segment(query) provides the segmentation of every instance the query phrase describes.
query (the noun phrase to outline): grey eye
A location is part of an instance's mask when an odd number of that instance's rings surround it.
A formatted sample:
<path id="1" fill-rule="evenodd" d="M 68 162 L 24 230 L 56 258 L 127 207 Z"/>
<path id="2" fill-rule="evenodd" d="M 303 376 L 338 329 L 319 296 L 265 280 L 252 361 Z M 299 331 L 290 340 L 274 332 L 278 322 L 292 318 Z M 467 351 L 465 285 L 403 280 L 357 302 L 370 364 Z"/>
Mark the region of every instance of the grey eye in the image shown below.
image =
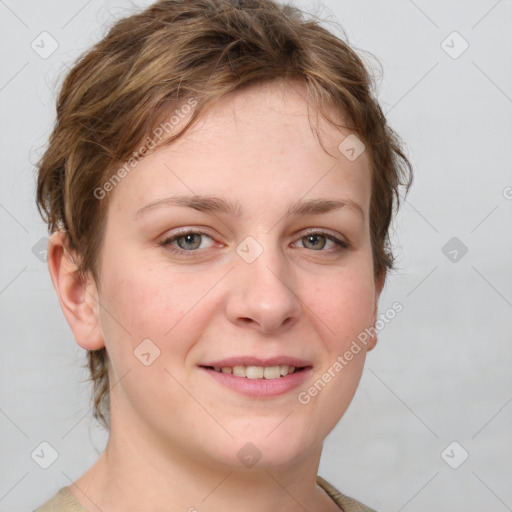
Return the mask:
<path id="1" fill-rule="evenodd" d="M 179 247 L 184 250 L 191 250 L 199 248 L 201 244 L 201 239 L 202 235 L 198 233 L 188 233 L 190 234 L 183 235 L 176 238 L 176 241 Z"/>
<path id="2" fill-rule="evenodd" d="M 309 249 L 323 249 L 327 243 L 327 239 L 324 235 L 316 234 L 312 234 L 301 238 L 303 246 Z"/>

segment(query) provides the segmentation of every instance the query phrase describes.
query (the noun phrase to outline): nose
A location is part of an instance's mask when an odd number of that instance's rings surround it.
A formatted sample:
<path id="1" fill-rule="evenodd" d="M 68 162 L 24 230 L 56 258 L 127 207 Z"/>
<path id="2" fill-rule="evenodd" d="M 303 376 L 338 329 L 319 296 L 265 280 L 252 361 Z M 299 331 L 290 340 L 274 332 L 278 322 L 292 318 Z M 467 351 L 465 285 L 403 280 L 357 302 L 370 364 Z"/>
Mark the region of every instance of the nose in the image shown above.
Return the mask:
<path id="1" fill-rule="evenodd" d="M 256 260 L 250 263 L 241 258 L 237 260 L 236 267 L 230 274 L 230 289 L 226 309 L 229 320 L 236 325 L 255 329 L 262 333 L 274 333 L 297 322 L 301 314 L 301 301 L 294 291 L 294 284 L 289 265 L 277 250 L 267 246 Z"/>

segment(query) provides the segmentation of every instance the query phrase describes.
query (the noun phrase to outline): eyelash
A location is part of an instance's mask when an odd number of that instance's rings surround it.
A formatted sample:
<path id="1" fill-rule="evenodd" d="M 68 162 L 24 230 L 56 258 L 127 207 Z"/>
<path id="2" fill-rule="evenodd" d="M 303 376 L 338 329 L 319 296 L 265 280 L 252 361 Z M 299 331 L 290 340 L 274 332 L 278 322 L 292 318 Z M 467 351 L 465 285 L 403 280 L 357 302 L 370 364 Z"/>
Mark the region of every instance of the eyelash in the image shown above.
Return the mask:
<path id="1" fill-rule="evenodd" d="M 171 252 L 180 255 L 198 253 L 200 249 L 185 250 L 170 245 L 179 238 L 190 234 L 206 236 L 214 240 L 209 234 L 202 231 L 188 230 L 186 231 L 179 232 L 162 241 L 159 245 L 165 248 Z M 309 236 L 322 236 L 335 243 L 338 247 L 328 250 L 321 249 L 316 251 L 312 249 L 309 249 L 313 252 L 337 252 L 349 249 L 349 244 L 342 240 L 327 232 L 321 231 L 311 231 L 296 239 L 300 240 Z"/>

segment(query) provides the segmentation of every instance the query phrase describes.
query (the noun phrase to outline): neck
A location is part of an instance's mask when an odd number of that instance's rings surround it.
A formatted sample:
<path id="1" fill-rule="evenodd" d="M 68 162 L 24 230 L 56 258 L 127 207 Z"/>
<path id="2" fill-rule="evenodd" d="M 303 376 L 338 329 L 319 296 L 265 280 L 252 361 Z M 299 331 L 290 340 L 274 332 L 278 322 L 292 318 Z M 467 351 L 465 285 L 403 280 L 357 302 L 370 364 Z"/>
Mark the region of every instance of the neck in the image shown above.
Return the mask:
<path id="1" fill-rule="evenodd" d="M 217 465 L 211 461 L 195 458 L 177 449 L 171 451 L 147 435 L 133 435 L 133 431 L 113 429 L 110 434 L 106 449 L 92 468 L 70 487 L 71 492 L 89 511 L 116 512 L 136 510 L 164 510 L 168 512 L 197 512 L 203 510 L 214 512 L 239 509 L 248 512 L 261 512 L 271 510 L 282 510 L 286 512 L 340 510 L 321 488 L 315 484 L 322 446 L 318 447 L 286 467 L 243 468 Z"/>

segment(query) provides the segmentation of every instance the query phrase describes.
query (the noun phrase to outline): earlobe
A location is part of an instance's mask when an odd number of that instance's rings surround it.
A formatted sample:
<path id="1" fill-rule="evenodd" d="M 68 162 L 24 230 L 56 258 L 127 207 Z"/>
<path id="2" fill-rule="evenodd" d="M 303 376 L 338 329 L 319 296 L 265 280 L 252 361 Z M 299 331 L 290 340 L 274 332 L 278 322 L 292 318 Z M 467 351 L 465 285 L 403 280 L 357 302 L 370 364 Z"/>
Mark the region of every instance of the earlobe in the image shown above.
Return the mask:
<path id="1" fill-rule="evenodd" d="M 367 343 L 367 351 L 371 350 L 376 346 L 378 339 L 376 328 L 378 305 L 379 298 L 385 283 L 386 273 L 384 270 L 379 276 L 375 278 L 375 299 L 374 310 L 372 316 L 370 329 L 372 333 Z"/>
<path id="2" fill-rule="evenodd" d="M 79 270 L 78 260 L 70 249 L 65 233 L 59 231 L 51 235 L 48 247 L 48 262 L 49 270 L 54 287 L 57 293 L 60 305 L 65 317 L 73 332 L 77 344 L 87 350 L 97 350 L 105 346 L 99 323 L 99 299 L 96 284 L 90 272 L 83 276 Z"/>

